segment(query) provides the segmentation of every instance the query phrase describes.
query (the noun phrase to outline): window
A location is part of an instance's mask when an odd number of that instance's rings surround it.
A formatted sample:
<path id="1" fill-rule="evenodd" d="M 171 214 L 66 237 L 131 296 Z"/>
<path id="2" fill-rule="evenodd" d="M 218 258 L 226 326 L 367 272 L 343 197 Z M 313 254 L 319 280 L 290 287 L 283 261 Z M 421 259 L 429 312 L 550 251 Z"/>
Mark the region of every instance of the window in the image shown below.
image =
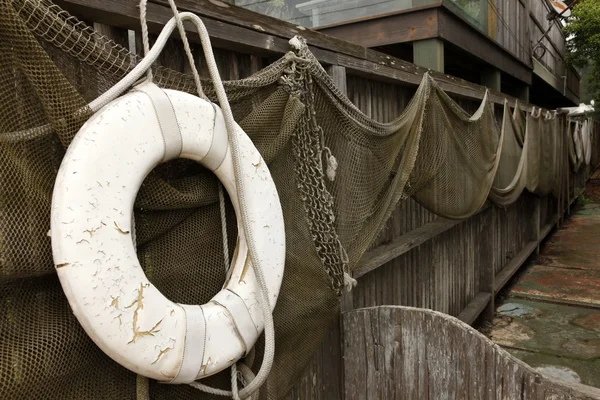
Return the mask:
<path id="1" fill-rule="evenodd" d="M 395 11 L 412 8 L 412 0 L 232 0 L 235 5 L 299 25 L 307 27 L 319 27 Z"/>

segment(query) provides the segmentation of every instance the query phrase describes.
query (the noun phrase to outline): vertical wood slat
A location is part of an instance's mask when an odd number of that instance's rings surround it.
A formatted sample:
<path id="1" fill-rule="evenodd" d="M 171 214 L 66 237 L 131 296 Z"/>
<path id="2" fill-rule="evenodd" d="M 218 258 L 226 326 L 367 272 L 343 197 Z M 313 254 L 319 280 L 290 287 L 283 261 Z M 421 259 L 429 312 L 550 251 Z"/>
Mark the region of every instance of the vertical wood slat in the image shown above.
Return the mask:
<path id="1" fill-rule="evenodd" d="M 332 65 L 327 67 L 327 73 L 331 76 L 337 87 L 341 93 L 347 96 L 348 95 L 347 84 L 346 67 L 336 66 Z M 343 313 L 343 311 L 351 310 L 353 307 L 353 292 L 343 294 L 341 302 L 340 309 Z M 338 199 L 338 201 L 343 202 L 345 199 Z"/>

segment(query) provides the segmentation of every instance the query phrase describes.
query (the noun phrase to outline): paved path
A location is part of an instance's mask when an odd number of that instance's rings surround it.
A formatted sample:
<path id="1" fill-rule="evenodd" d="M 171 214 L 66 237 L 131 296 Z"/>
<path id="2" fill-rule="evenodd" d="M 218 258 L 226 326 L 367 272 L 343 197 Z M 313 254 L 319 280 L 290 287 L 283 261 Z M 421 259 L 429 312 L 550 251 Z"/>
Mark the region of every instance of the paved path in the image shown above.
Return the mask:
<path id="1" fill-rule="evenodd" d="M 491 332 L 487 332 L 494 341 L 530 365 L 558 378 L 579 382 L 600 388 L 600 174 L 596 173 L 586 188 L 585 196 L 579 199 L 573 214 L 560 229 L 556 231 L 542 248 L 542 254 L 523 271 L 507 291 L 506 296 L 499 304 Z"/>

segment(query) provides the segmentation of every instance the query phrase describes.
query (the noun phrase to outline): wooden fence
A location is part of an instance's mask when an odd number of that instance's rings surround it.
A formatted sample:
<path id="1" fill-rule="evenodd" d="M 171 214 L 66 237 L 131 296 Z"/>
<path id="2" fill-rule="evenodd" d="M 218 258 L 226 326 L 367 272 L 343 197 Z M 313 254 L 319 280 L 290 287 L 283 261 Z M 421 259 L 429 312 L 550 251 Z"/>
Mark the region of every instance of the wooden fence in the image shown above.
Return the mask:
<path id="1" fill-rule="evenodd" d="M 589 165 L 575 174 L 568 171 L 568 184 L 558 200 L 551 197 L 541 198 L 525 193 L 516 203 L 504 210 L 486 204 L 479 214 L 465 221 L 452 221 L 437 217 L 412 200 L 401 203 L 355 273 L 359 286 L 341 300 L 343 311 L 381 305 L 400 305 L 432 309 L 454 316 L 469 324 L 481 317 L 491 318 L 494 308 L 494 296 L 537 249 L 541 242 L 562 219 L 569 206 L 581 191 L 591 171 Z M 306 38 L 313 53 L 330 72 L 340 88 L 363 112 L 380 121 L 387 121 L 400 114 L 409 101 L 426 70 L 400 60 L 333 38 L 242 9 L 238 9 L 216 0 L 176 0 L 180 9 L 196 12 L 202 17 L 212 37 L 219 69 L 224 79 L 236 79 L 249 76 L 289 50 L 288 40 L 299 33 Z M 335 319 L 327 338 L 290 394 L 289 399 L 317 399 L 332 400 L 344 398 L 344 338 L 339 317 Z M 58 4 L 119 43 L 135 42 L 137 53 L 140 49 L 138 0 L 56 0 Z M 483 87 L 460 79 L 431 71 L 431 75 L 465 110 L 473 112 L 480 103 L 485 91 Z M 148 7 L 149 31 L 155 35 L 172 15 L 166 0 L 150 0 Z M 186 72 L 184 53 L 180 41 L 172 39 L 159 62 L 166 67 Z M 490 97 L 500 111 L 505 97 L 513 106 L 516 99 L 492 90 Z M 193 50 L 200 64 L 204 64 L 195 34 L 190 34 Z M 593 166 L 599 161 L 597 135 L 594 135 Z M 96 96 L 75 77 L 74 82 L 83 93 Z M 74 61 L 73 70 L 85 73 L 85 66 Z M 531 111 L 531 105 L 520 102 L 521 107 Z M 127 39 L 133 37 L 129 29 L 136 30 L 134 42 Z"/>
<path id="2" fill-rule="evenodd" d="M 545 377 L 494 344 L 482 335 L 460 321 L 446 315 L 428 310 L 394 306 L 381 306 L 345 313 L 343 320 L 345 341 L 345 375 L 348 379 L 345 391 L 345 400 L 408 399 L 430 400 L 455 399 L 538 399 L 591 400 L 600 398 L 600 389 L 574 384 L 568 384 Z"/>

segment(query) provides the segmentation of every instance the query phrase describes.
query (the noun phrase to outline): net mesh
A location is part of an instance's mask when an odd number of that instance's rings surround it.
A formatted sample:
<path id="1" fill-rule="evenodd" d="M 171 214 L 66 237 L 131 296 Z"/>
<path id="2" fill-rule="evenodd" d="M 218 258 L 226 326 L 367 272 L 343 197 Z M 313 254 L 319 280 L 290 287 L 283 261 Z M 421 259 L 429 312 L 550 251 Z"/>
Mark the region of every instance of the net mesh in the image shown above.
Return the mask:
<path id="1" fill-rule="evenodd" d="M 505 119 L 499 128 L 487 96 L 473 116 L 464 112 L 427 74 L 403 113 L 391 122 L 381 124 L 366 116 L 344 96 L 305 46 L 245 79 L 224 82 L 236 120 L 254 142 L 268 164 L 281 199 L 286 229 L 286 264 L 282 288 L 274 314 L 277 349 L 273 371 L 261 393 L 261 398 L 276 399 L 287 393 L 311 357 L 336 314 L 346 274 L 351 272 L 399 202 L 412 196 L 432 212 L 448 218 L 466 218 L 477 212 L 488 198 L 503 206 L 515 201 L 524 185 L 509 187 L 516 180 L 539 194 L 549 193 L 559 172 L 558 125 L 556 119 L 536 118 L 516 110 L 514 119 Z M 47 0 L 0 0 L 0 255 L 0 399 L 47 398 L 131 399 L 136 397 L 136 376 L 104 355 L 86 335 L 71 312 L 54 270 L 48 233 L 52 189 L 65 149 L 90 114 L 87 103 L 121 79 L 140 59 L 120 45 L 94 31 Z M 188 304 L 203 304 L 219 291 L 224 281 L 223 251 L 216 177 L 200 166 L 185 160 L 175 160 L 155 168 L 141 187 L 135 203 L 136 233 L 139 259 L 150 280 L 171 300 Z M 155 82 L 162 87 L 196 93 L 192 77 L 161 67 L 154 67 Z M 149 393 L 153 399 L 208 398 L 189 386 L 162 385 L 150 382 Z M 228 207 L 229 247 L 233 252 L 236 231 L 234 212 Z M 228 376 L 216 376 L 211 383 L 226 388 Z M 210 82 L 203 82 L 204 91 L 212 100 L 215 96 Z M 333 156 L 339 165 L 333 178 Z"/>

